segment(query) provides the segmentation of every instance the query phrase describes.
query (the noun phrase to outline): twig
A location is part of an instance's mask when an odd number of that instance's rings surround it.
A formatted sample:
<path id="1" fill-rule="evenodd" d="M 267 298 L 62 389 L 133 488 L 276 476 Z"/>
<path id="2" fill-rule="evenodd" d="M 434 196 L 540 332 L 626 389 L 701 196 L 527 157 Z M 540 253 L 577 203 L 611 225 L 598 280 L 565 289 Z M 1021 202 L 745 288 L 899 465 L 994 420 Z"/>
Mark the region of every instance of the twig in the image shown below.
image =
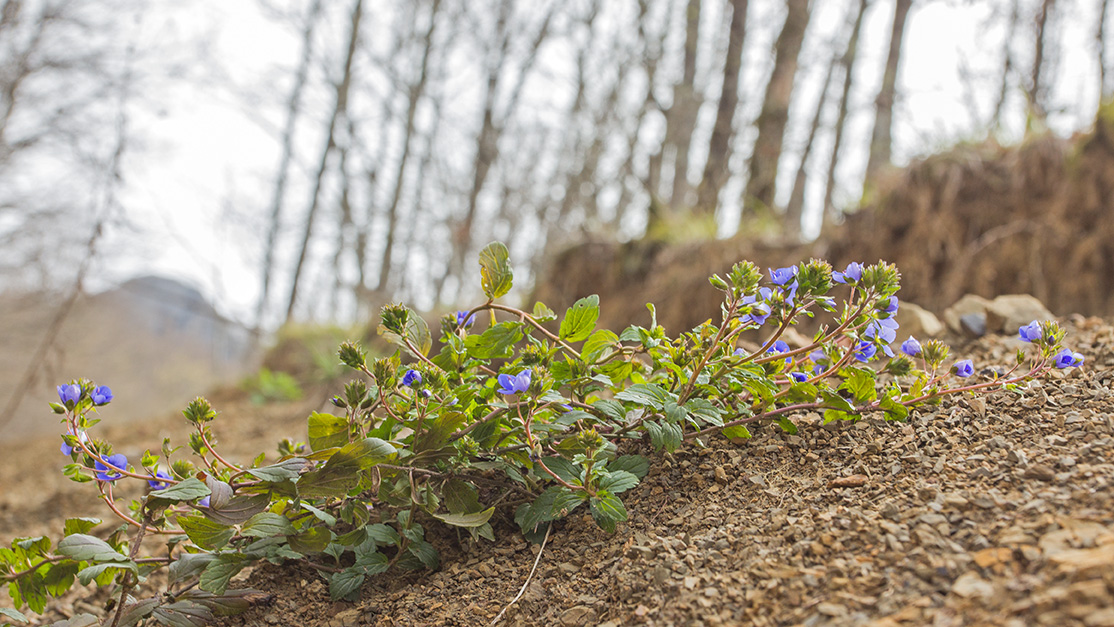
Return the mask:
<path id="1" fill-rule="evenodd" d="M 534 562 L 532 569 L 518 593 L 498 614 L 488 626 L 492 627 L 497 624 L 508 610 L 522 597 L 529 583 L 535 574 L 545 547 L 551 532 L 552 523 L 551 521 L 547 527 L 546 534 Z"/>

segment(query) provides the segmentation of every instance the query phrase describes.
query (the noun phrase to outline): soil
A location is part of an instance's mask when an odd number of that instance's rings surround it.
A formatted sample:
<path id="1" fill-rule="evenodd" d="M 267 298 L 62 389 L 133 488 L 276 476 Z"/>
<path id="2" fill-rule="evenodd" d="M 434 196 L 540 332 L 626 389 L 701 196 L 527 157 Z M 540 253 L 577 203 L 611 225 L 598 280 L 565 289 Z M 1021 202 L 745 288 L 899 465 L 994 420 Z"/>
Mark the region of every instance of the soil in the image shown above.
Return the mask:
<path id="1" fill-rule="evenodd" d="M 1114 329 L 1110 320 L 1076 317 L 1064 321 L 1068 344 L 1087 357 L 1083 369 L 1057 372 L 1023 392 L 954 399 L 915 414 L 904 424 L 872 419 L 821 426 L 817 415 L 796 416 L 801 432 L 793 437 L 772 426 L 756 429 L 752 439 L 736 444 L 717 438 L 705 449 L 690 448 L 672 455 L 652 454 L 651 473 L 626 499 L 631 518 L 612 535 L 602 531 L 581 511 L 555 525 L 522 598 L 503 616 L 503 625 L 1057 625 L 1114 626 L 1114 397 Z M 309 568 L 293 565 L 256 567 L 234 584 L 256 588 L 268 596 L 246 613 L 219 623 L 225 627 L 391 625 L 488 625 L 527 581 L 539 548 L 524 541 L 506 511 L 496 517 L 497 543 L 474 543 L 447 530 L 432 535 L 443 560 L 435 572 L 388 573 L 365 585 L 358 603 L 330 602 L 325 582 Z M 88 485 L 69 484 L 57 471 L 63 465 L 56 438 L 0 443 L 0 541 L 43 532 L 58 535 L 64 515 L 104 515 Z M 214 425 L 231 457 L 244 460 L 286 436 L 304 437 L 304 418 L 326 397 L 324 389 L 302 403 L 256 406 L 234 394 L 216 394 L 211 399 L 223 413 Z M 106 411 L 106 432 L 129 457 L 187 431 L 181 416 L 115 427 Z M 1008 362 L 1020 342 L 1013 337 L 989 336 L 954 349 L 975 361 L 976 370 Z M 81 590 L 51 604 L 49 618 L 56 620 L 77 611 L 102 612 L 103 592 Z"/>

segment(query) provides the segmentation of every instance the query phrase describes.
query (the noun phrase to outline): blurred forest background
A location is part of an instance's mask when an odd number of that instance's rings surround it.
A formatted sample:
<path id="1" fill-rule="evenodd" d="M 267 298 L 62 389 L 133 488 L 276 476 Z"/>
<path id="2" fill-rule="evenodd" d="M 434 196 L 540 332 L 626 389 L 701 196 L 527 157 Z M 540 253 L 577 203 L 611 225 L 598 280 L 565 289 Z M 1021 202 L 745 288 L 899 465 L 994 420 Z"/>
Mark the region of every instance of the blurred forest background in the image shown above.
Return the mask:
<path id="1" fill-rule="evenodd" d="M 90 295 L 158 271 L 199 285 L 205 303 L 189 310 L 228 331 L 206 331 L 211 348 L 200 371 L 251 353 L 221 349 L 245 327 L 267 333 L 290 321 L 361 323 L 386 302 L 402 300 L 426 311 L 449 308 L 477 295 L 475 253 L 492 239 L 507 241 L 516 265 L 516 293 L 524 295 L 559 252 L 586 241 L 687 243 L 714 240 L 788 247 L 846 237 L 845 214 L 870 208 L 901 165 L 959 143 L 989 151 L 1089 130 L 1114 87 L 1108 64 L 1108 0 L 400 0 L 380 3 L 362 0 L 0 0 L 0 282 L 6 306 L 39 323 L 5 345 L 8 363 L 0 375 L 9 420 L 27 390 L 59 376 L 97 375 L 96 349 L 81 372 L 63 357 L 90 335 L 108 333 L 73 321 Z M 169 350 L 192 340 L 157 335 Z M 989 223 L 962 237 L 974 240 L 996 227 Z"/>

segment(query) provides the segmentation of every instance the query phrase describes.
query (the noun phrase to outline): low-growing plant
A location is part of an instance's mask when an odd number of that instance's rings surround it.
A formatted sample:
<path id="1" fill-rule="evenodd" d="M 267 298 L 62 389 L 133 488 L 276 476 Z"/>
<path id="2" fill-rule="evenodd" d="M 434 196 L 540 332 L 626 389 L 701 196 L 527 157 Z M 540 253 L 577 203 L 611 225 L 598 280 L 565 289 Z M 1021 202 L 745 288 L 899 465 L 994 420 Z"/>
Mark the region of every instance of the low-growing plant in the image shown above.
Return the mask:
<path id="1" fill-rule="evenodd" d="M 186 457 L 166 439 L 158 450 L 131 461 L 93 433 L 99 409 L 113 400 L 111 390 L 82 379 L 59 387 L 59 402 L 51 405 L 65 426 L 62 451 L 72 459 L 64 472 L 74 481 L 91 483 L 123 526 L 95 536 L 96 519 L 70 518 L 57 545 L 46 537 L 18 538 L 0 552 L 0 569 L 16 608 L 0 608 L 7 621 L 24 621 L 23 607 L 42 613 L 49 597 L 64 594 L 75 581 L 112 586 L 115 607 L 105 624 L 205 625 L 214 615 L 244 610 L 253 591 L 229 588 L 231 578 L 250 563 L 301 560 L 322 574 L 334 599 L 355 599 L 365 579 L 392 569 L 435 569 L 440 558 L 425 534 L 437 522 L 464 530 L 475 540 L 497 541 L 491 520 L 499 507 L 513 508 L 514 520 L 527 538 L 539 542 L 551 523 L 585 507 L 601 528 L 611 532 L 629 516 L 624 496 L 646 475 L 654 458 L 636 454 L 644 448 L 672 452 L 686 443 L 704 447 L 712 437 L 749 438 L 748 425 L 766 421 L 795 434 L 801 414 L 817 411 L 826 423 L 876 415 L 902 422 L 916 406 L 939 403 L 945 395 L 1024 389 L 1023 383 L 1052 369 L 1080 366 L 1083 357 L 1061 346 L 1064 331 L 1053 321 L 1034 322 L 1018 330 L 1035 348 L 1028 356 L 1021 349 L 1009 370 L 984 369 L 976 378 L 971 360 L 949 362 L 947 345 L 907 338 L 894 353 L 899 274 L 891 264 L 851 264 L 841 272 L 818 260 L 770 271 L 768 281 L 754 264 L 743 261 L 709 282 L 724 295 L 721 319 L 669 338 L 648 304 L 650 324 L 616 331 L 596 328 L 600 312 L 596 295 L 581 299 L 560 316 L 539 302 L 528 312 L 497 302 L 512 286 L 507 247 L 495 242 L 481 251 L 480 264 L 485 303 L 441 318 L 440 350 L 433 355 L 433 335 L 421 315 L 397 303 L 383 307 L 379 332 L 400 348 L 392 356 L 370 360 L 355 342 L 340 345 L 339 360 L 358 374 L 332 401 L 339 413 L 311 413 L 306 442 L 279 442 L 277 457 L 238 462 L 221 455 L 214 425 L 217 413 L 206 399 L 194 399 L 182 413 L 193 426 Z M 782 335 L 802 318 L 821 315 L 819 330 L 803 345 L 789 346 Z M 154 570 L 167 569 L 166 589 L 157 596 L 137 600 L 131 594 Z M 126 503 L 116 496 L 117 485 L 129 481 L 144 483 L 145 494 Z M 742 342 L 743 333 L 765 331 L 760 344 Z M 140 551 L 143 542 L 162 546 L 155 557 Z"/>

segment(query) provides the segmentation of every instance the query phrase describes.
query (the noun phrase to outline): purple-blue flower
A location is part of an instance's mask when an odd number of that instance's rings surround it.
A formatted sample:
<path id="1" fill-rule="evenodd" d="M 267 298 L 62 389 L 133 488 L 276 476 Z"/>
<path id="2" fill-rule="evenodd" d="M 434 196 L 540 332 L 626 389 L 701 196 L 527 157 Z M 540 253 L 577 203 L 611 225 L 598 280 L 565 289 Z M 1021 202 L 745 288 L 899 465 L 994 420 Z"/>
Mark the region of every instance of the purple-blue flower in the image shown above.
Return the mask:
<path id="1" fill-rule="evenodd" d="M 872 342 L 861 341 L 856 349 L 854 353 L 854 358 L 861 362 L 866 362 L 872 359 L 877 354 L 877 348 Z"/>
<path id="2" fill-rule="evenodd" d="M 895 296 L 891 296 L 882 311 L 883 311 L 891 316 L 896 313 L 899 307 L 899 299 Z"/>
<path id="3" fill-rule="evenodd" d="M 68 456 L 72 455 L 73 451 L 76 447 L 71 446 L 66 442 L 64 440 L 60 448 L 62 453 Z M 81 442 L 87 442 L 88 438 L 87 434 L 83 431 L 81 431 L 78 437 Z"/>
<path id="4" fill-rule="evenodd" d="M 1019 328 L 1019 335 L 1022 340 L 1028 342 L 1033 342 L 1038 340 L 1042 337 L 1042 333 L 1039 322 L 1037 320 L 1033 320 L 1032 322 Z"/>
<path id="5" fill-rule="evenodd" d="M 422 379 L 421 374 L 417 371 L 409 368 L 402 379 L 403 386 L 412 387 L 417 384 L 422 384 Z"/>
<path id="6" fill-rule="evenodd" d="M 784 340 L 777 340 L 772 347 L 767 350 L 767 354 L 775 354 L 788 352 L 791 350 L 789 345 Z M 786 357 L 784 362 L 789 363 L 792 361 L 792 357 Z"/>
<path id="7" fill-rule="evenodd" d="M 58 394 L 61 401 L 67 408 L 72 408 L 80 400 L 82 392 L 81 386 L 77 384 L 68 384 L 66 385 L 59 385 L 57 388 Z"/>
<path id="8" fill-rule="evenodd" d="M 153 478 L 149 479 L 147 482 L 153 490 L 161 490 L 169 486 L 169 480 L 172 478 L 164 471 L 160 470 L 156 472 Z"/>
<path id="9" fill-rule="evenodd" d="M 955 374 L 961 378 L 965 378 L 973 374 L 973 363 L 969 358 L 955 363 L 953 367 Z"/>
<path id="10" fill-rule="evenodd" d="M 809 377 L 806 373 L 800 372 L 793 372 L 789 374 L 795 382 L 802 383 L 807 381 Z"/>
<path id="11" fill-rule="evenodd" d="M 502 374 L 498 375 L 498 382 L 500 387 L 497 391 L 502 394 L 507 395 L 526 392 L 531 384 L 531 378 L 532 374 L 531 369 L 525 369 L 517 375 L 512 375 Z"/>
<path id="12" fill-rule="evenodd" d="M 813 376 L 820 376 L 825 370 L 825 366 L 818 364 L 812 369 Z"/>
<path id="13" fill-rule="evenodd" d="M 896 339 L 896 331 L 898 327 L 898 323 L 892 317 L 879 320 L 873 321 L 868 324 L 864 332 L 865 336 L 872 339 L 880 339 L 887 344 L 894 342 Z"/>
<path id="14" fill-rule="evenodd" d="M 98 460 L 94 462 L 94 469 L 97 471 L 96 478 L 102 481 L 114 481 L 119 479 L 124 476 L 116 471 L 126 471 L 129 462 L 124 454 L 114 454 L 103 458 L 107 465 Z"/>
<path id="15" fill-rule="evenodd" d="M 744 357 L 746 354 L 743 348 L 737 348 L 733 351 L 732 355 L 735 357 Z"/>
<path id="16" fill-rule="evenodd" d="M 901 351 L 908 356 L 915 356 L 921 353 L 922 348 L 919 342 L 912 336 L 911 336 L 901 344 Z"/>
<path id="17" fill-rule="evenodd" d="M 761 287 L 759 291 L 758 295 L 750 295 L 746 296 L 742 299 L 741 304 L 750 306 L 750 312 L 745 318 L 753 323 L 757 326 L 761 326 L 765 323 L 771 312 L 771 308 L 767 302 L 770 298 L 773 291 L 766 287 Z"/>
<path id="18" fill-rule="evenodd" d="M 198 507 L 209 508 L 210 506 L 210 495 L 206 495 L 206 496 L 200 499 L 197 503 Z"/>
<path id="19" fill-rule="evenodd" d="M 456 324 L 458 328 L 466 329 L 470 327 L 474 324 L 476 315 L 475 313 L 469 315 L 467 311 L 456 311 L 455 316 Z"/>
<path id="20" fill-rule="evenodd" d="M 1055 356 L 1054 361 L 1056 367 L 1061 369 L 1071 367 L 1078 367 L 1083 363 L 1084 358 L 1080 353 L 1074 352 L 1067 348 L 1064 348 Z"/>
<path id="21" fill-rule="evenodd" d="M 107 404 L 113 400 L 114 396 L 110 388 L 102 385 L 95 388 L 91 395 L 91 398 L 95 406 L 102 406 Z"/>
<path id="22" fill-rule="evenodd" d="M 827 357 L 824 351 L 820 349 L 816 349 L 809 354 L 809 359 L 814 362 L 818 363 L 827 360 Z"/>
<path id="23" fill-rule="evenodd" d="M 861 280 L 862 276 L 863 268 L 862 264 L 856 262 L 852 262 L 847 265 L 843 272 L 837 271 L 832 272 L 832 280 L 838 283 L 856 283 Z"/>
<path id="24" fill-rule="evenodd" d="M 769 269 L 772 282 L 777 285 L 784 285 L 795 278 L 798 273 L 798 268 L 795 266 L 790 266 L 777 269 Z"/>

